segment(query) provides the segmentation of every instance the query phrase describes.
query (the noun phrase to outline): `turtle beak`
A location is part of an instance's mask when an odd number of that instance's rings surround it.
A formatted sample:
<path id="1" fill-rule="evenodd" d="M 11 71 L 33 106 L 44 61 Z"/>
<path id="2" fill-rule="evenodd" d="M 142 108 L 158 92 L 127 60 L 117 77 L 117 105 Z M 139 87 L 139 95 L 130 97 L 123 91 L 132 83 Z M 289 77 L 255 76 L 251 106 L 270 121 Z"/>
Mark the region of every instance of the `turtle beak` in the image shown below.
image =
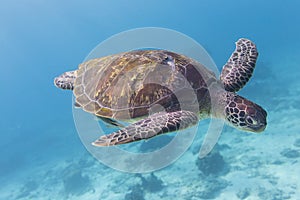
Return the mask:
<path id="1" fill-rule="evenodd" d="M 257 130 L 254 130 L 258 133 L 259 133 L 265 130 L 265 129 L 267 125 L 267 112 L 262 108 L 261 107 L 260 120 L 259 125 L 255 128 L 253 128 Z"/>
<path id="2" fill-rule="evenodd" d="M 266 125 L 262 124 L 261 125 L 254 127 L 249 128 L 251 127 L 245 127 L 239 128 L 243 131 L 254 133 L 260 133 L 264 131 L 266 127 Z"/>
<path id="3" fill-rule="evenodd" d="M 260 133 L 264 131 L 267 125 L 266 123 L 261 123 L 257 128 L 253 128 L 253 129 L 256 133 Z"/>

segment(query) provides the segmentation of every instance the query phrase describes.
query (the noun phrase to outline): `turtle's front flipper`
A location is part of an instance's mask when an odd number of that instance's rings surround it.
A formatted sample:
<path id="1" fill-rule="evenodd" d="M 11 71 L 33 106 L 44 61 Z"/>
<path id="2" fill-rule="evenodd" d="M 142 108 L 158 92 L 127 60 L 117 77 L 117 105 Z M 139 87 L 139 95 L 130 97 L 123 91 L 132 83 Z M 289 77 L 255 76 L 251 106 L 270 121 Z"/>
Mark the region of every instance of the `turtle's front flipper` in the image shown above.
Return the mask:
<path id="1" fill-rule="evenodd" d="M 118 131 L 112 133 L 108 135 L 101 136 L 99 139 L 92 143 L 95 146 L 106 146 L 122 144 L 150 138 L 160 134 L 171 132 L 186 128 L 190 126 L 194 125 L 198 123 L 198 119 L 197 115 L 192 112 L 188 111 L 175 111 L 177 112 L 165 113 L 157 113 L 130 125 Z"/>
<path id="2" fill-rule="evenodd" d="M 258 55 L 258 53 L 255 44 L 251 41 L 247 39 L 239 39 L 236 43 L 236 48 L 227 62 L 223 67 L 223 69 L 221 73 L 220 79 L 223 83 L 225 88 L 227 91 L 236 92 L 242 88 L 248 81 L 251 77 L 255 66 Z"/>

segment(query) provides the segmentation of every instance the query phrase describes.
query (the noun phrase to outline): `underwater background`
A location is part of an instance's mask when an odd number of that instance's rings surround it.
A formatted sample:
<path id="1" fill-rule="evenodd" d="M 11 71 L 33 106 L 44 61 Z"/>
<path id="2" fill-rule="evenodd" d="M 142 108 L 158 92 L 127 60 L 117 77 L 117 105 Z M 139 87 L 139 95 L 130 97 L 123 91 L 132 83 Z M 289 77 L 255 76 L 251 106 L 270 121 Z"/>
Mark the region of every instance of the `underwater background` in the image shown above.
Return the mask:
<path id="1" fill-rule="evenodd" d="M 25 199 L 114 199 L 136 200 L 151 199 L 284 199 L 300 199 L 300 40 L 300 17 L 299 13 L 300 1 L 294 0 L 285 1 L 281 0 L 265 1 L 256 0 L 248 1 L 229 0 L 193 1 L 168 0 L 160 1 L 117 0 L 103 1 L 61 1 L 14 0 L 0 2 L 0 56 L 1 60 L 0 97 L 1 116 L 0 121 L 1 138 L 0 143 L 0 200 Z M 253 77 L 240 94 L 264 107 L 268 113 L 268 127 L 262 134 L 246 133 L 226 126 L 218 143 L 211 154 L 202 160 L 198 159 L 198 153 L 203 137 L 201 129 L 206 129 L 210 120 L 200 121 L 200 129 L 192 145 L 178 160 L 168 167 L 146 174 L 136 174 L 120 172 L 105 166 L 91 156 L 80 141 L 74 124 L 72 112 L 72 92 L 58 90 L 53 84 L 53 78 L 65 71 L 76 69 L 78 65 L 96 45 L 113 35 L 126 30 L 141 27 L 163 27 L 181 32 L 191 37 L 203 46 L 214 60 L 220 71 L 234 49 L 234 42 L 243 37 L 248 38 L 256 43 L 259 53 L 259 57 Z M 167 135 L 149 144 L 143 142 L 139 143 L 141 150 L 147 151 L 155 146 L 155 142 L 162 143 L 173 137 Z M 107 133 L 112 131 L 108 128 Z"/>

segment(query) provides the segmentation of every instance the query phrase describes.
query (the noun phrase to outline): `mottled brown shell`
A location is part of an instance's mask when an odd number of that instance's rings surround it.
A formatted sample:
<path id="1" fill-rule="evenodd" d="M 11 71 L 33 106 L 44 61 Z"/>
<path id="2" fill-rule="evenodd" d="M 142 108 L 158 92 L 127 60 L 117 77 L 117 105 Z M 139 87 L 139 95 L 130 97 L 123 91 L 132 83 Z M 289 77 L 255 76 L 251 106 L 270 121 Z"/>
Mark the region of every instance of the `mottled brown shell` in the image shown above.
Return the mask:
<path id="1" fill-rule="evenodd" d="M 91 60 L 84 63 L 80 64 L 74 86 L 74 92 L 76 103 L 86 111 L 99 116 L 123 120 L 141 117 L 158 110 L 172 111 L 180 110 L 183 106 L 185 110 L 209 112 L 210 106 L 210 98 L 207 86 L 218 82 L 214 74 L 199 63 L 185 56 L 171 52 L 162 50 L 141 50 L 118 54 Z"/>

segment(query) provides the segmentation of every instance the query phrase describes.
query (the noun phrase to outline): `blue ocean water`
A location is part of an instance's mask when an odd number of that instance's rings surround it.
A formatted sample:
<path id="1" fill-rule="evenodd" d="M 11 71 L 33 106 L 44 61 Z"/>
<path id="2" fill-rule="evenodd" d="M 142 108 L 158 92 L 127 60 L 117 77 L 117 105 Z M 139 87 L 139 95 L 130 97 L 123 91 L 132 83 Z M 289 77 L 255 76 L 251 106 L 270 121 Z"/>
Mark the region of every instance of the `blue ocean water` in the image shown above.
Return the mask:
<path id="1" fill-rule="evenodd" d="M 1 96 L 0 145 L 1 149 L 0 170 L 0 199 L 175 199 L 300 199 L 300 121 L 299 117 L 300 105 L 299 97 L 300 33 L 300 17 L 298 13 L 300 2 L 295 0 L 254 1 L 181 1 L 177 0 L 153 1 L 57 1 L 19 1 L 0 1 L 0 37 L 1 77 L 0 82 Z M 191 147 L 173 164 L 165 168 L 147 174 L 134 174 L 122 172 L 107 167 L 96 160 L 88 153 L 78 137 L 72 114 L 72 92 L 58 90 L 53 84 L 53 78 L 63 72 L 75 69 L 95 46 L 112 35 L 131 29 L 150 26 L 169 28 L 183 33 L 193 38 L 207 50 L 220 70 L 234 49 L 234 42 L 241 37 L 249 38 L 255 42 L 259 51 L 259 59 L 253 77 L 244 89 L 238 93 L 262 105 L 268 112 L 268 128 L 261 134 L 249 134 L 226 126 L 213 153 L 204 160 L 200 161 L 197 154 L 202 140 L 201 136 L 197 136 Z M 203 122 L 204 127 L 208 122 Z"/>

